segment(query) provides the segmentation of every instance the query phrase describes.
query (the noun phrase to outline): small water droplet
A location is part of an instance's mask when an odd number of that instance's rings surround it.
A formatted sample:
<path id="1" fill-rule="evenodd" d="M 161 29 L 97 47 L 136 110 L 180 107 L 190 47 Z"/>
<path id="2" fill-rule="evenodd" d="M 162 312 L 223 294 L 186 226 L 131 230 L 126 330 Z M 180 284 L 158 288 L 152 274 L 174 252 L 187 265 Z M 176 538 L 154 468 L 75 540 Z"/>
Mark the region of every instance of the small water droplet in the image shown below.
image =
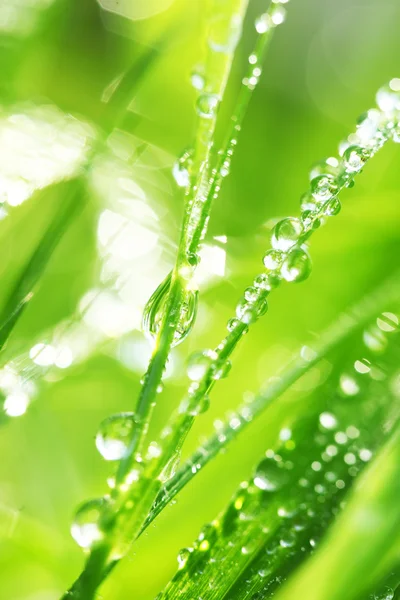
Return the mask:
<path id="1" fill-rule="evenodd" d="M 328 174 L 324 175 L 318 176 L 312 180 L 310 184 L 311 188 L 311 192 L 313 196 L 317 202 L 324 202 L 331 199 L 336 193 L 338 189 L 338 187 L 334 176 Z"/>
<path id="2" fill-rule="evenodd" d="M 335 416 L 331 413 L 325 412 L 320 414 L 319 419 L 320 423 L 324 428 L 329 430 L 334 429 L 337 427 L 337 420 Z"/>
<path id="3" fill-rule="evenodd" d="M 219 103 L 219 99 L 217 95 L 208 93 L 203 93 L 198 96 L 196 106 L 198 115 L 203 118 L 207 119 L 211 119 L 215 117 Z"/>
<path id="4" fill-rule="evenodd" d="M 378 106 L 383 112 L 391 114 L 394 111 L 400 111 L 400 89 L 398 83 L 399 80 L 397 78 L 391 80 L 389 84 L 384 86 L 378 90 L 376 97 L 376 101 Z"/>
<path id="5" fill-rule="evenodd" d="M 271 271 L 275 271 L 279 269 L 282 263 L 284 256 L 283 252 L 278 250 L 269 250 L 265 255 L 263 259 L 264 266 Z"/>
<path id="6" fill-rule="evenodd" d="M 188 548 L 184 548 L 179 551 L 177 558 L 178 564 L 178 569 L 181 570 L 185 568 L 191 555 L 191 550 Z"/>
<path id="7" fill-rule="evenodd" d="M 189 186 L 190 180 L 190 170 L 192 162 L 193 154 L 193 149 L 186 149 L 182 154 L 175 163 L 172 170 L 173 176 L 178 186 L 185 188 Z"/>
<path id="8" fill-rule="evenodd" d="M 393 332 L 398 328 L 399 322 L 397 315 L 389 312 L 384 312 L 377 320 L 377 324 L 380 330 L 386 332 Z"/>
<path id="9" fill-rule="evenodd" d="M 193 353 L 189 358 L 188 362 L 187 373 L 189 377 L 192 381 L 199 381 L 203 379 L 206 375 L 208 371 L 215 369 L 218 356 L 215 351 L 211 350 L 204 350 L 204 351 Z"/>
<path id="10" fill-rule="evenodd" d="M 253 481 L 254 483 L 260 490 L 268 492 L 274 492 L 280 489 L 287 481 L 287 472 L 272 458 L 267 457 L 260 462 L 257 468 Z"/>

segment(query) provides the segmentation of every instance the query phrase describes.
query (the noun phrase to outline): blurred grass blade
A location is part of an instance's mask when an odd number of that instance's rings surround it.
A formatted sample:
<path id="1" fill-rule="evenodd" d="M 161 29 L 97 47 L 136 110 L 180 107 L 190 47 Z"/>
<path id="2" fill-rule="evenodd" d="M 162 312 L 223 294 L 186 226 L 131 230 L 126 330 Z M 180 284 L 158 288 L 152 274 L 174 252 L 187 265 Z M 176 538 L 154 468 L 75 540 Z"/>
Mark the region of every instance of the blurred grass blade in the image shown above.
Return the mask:
<path id="1" fill-rule="evenodd" d="M 283 600 L 295 598 L 342 600 L 355 599 L 360 592 L 367 592 L 398 560 L 399 540 L 395 537 L 388 543 L 388 534 L 397 529 L 400 522 L 398 503 L 393 504 L 393 497 L 400 498 L 400 433 L 397 428 L 399 401 L 395 386 L 400 356 L 400 336 L 392 331 L 386 338 L 387 349 L 361 346 L 358 353 L 347 357 L 346 366 L 337 367 L 324 386 L 316 391 L 307 403 L 307 411 L 303 402 L 300 419 L 293 417 L 283 424 L 275 450 L 269 449 L 255 471 L 251 480 L 242 484 L 224 513 L 203 529 L 193 548 L 182 550 L 178 558 L 180 570 L 158 599 L 192 598 L 252 600 L 268 598 L 306 557 L 314 552 L 326 530 L 343 505 L 343 501 L 357 476 L 395 428 L 396 432 L 358 487 L 347 509 L 330 534 L 330 543 L 324 545 L 302 575 L 279 598 Z M 354 566 L 346 569 L 355 553 L 364 565 L 359 567 L 357 584 L 349 580 L 354 574 Z M 368 581 L 361 576 L 364 569 L 369 569 L 370 577 Z M 343 578 L 336 576 L 339 568 L 343 571 Z M 337 586 L 337 593 L 332 594 L 332 585 Z M 373 536 L 375 545 L 367 542 Z M 329 553 L 325 567 L 324 554 Z M 351 596 L 347 591 L 351 585 L 353 590 Z"/>
<path id="2" fill-rule="evenodd" d="M 60 207 L 56 212 L 45 233 L 38 243 L 32 255 L 10 292 L 3 308 L 0 313 L 0 350 L 3 349 L 14 327 L 34 294 L 35 289 L 47 266 L 56 248 L 77 214 L 84 207 L 84 179 L 78 178 L 69 183 L 67 191 L 64 197 L 59 203 Z"/>

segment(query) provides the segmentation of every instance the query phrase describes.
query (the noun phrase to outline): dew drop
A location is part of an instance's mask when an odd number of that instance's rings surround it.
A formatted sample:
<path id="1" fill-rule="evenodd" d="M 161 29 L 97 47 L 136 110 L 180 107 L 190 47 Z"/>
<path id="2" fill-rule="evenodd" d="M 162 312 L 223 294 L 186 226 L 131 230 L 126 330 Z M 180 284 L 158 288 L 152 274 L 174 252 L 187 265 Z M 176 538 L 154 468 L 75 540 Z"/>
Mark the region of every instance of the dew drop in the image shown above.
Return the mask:
<path id="1" fill-rule="evenodd" d="M 380 330 L 384 332 L 391 332 L 395 331 L 398 327 L 399 321 L 398 317 L 394 314 L 389 312 L 384 312 L 377 320 L 377 324 Z"/>
<path id="2" fill-rule="evenodd" d="M 183 570 L 186 566 L 190 557 L 191 553 L 191 550 L 187 548 L 184 548 L 179 551 L 177 558 L 178 564 L 178 568 L 179 570 Z"/>
<path id="3" fill-rule="evenodd" d="M 273 273 L 263 273 L 256 276 L 253 283 L 255 288 L 259 288 L 265 291 L 270 291 L 278 286 L 280 282 L 279 278 Z"/>
<path id="4" fill-rule="evenodd" d="M 126 412 L 110 416 L 101 423 L 99 430 L 96 436 L 96 447 L 105 460 L 110 461 L 121 460 L 129 453 L 129 446 L 134 428 L 135 424 L 135 420 L 134 413 Z"/>
<path id="5" fill-rule="evenodd" d="M 366 347 L 373 352 L 378 353 L 382 352 L 386 348 L 387 344 L 387 339 L 382 330 L 377 327 L 373 326 L 365 330 L 363 334 L 363 341 Z"/>
<path id="6" fill-rule="evenodd" d="M 171 283 L 171 272 L 159 286 L 152 295 L 146 305 L 144 310 L 142 324 L 145 335 L 150 339 L 154 340 L 156 337 L 160 328 L 164 312 L 166 301 Z M 197 312 L 198 302 L 198 291 L 186 288 L 183 292 L 184 297 L 182 302 L 181 311 L 174 336 L 172 346 L 176 346 L 184 340 L 190 332 L 194 324 Z"/>
<path id="7" fill-rule="evenodd" d="M 296 218 L 289 217 L 282 220 L 274 227 L 273 234 L 271 238 L 271 245 L 276 250 L 281 250 L 285 251 L 289 249 L 300 240 L 299 239 L 303 232 L 303 226 L 300 220 Z"/>
<path id="8" fill-rule="evenodd" d="M 193 354 L 189 357 L 187 369 L 187 373 L 189 377 L 192 381 L 199 381 L 203 379 L 209 371 L 215 368 L 217 358 L 217 354 L 211 350 L 205 350 L 201 352 L 197 352 Z"/>
<path id="9" fill-rule="evenodd" d="M 216 17 L 211 21 L 208 42 L 209 47 L 213 50 L 218 53 L 228 54 L 234 52 L 235 49 L 240 39 L 242 30 L 242 21 L 240 15 L 229 16 L 229 22 L 226 16 Z"/>
<path id="10" fill-rule="evenodd" d="M 282 265 L 281 274 L 284 279 L 289 282 L 301 282 L 308 278 L 311 272 L 311 260 L 306 251 L 301 248 L 295 248 L 290 251 Z"/>
<path id="11" fill-rule="evenodd" d="M 389 84 L 384 86 L 378 90 L 376 97 L 376 101 L 378 106 L 382 111 L 386 113 L 391 113 L 400 110 L 400 88 L 398 84 L 399 79 L 392 79 Z"/>
<path id="12" fill-rule="evenodd" d="M 190 182 L 190 176 L 189 171 L 192 163 L 193 151 L 192 149 L 187 149 L 183 153 L 174 164 L 172 171 L 173 176 L 178 186 L 184 188 L 188 187 Z"/>
<path id="13" fill-rule="evenodd" d="M 338 189 L 335 178 L 334 176 L 327 174 L 326 175 L 316 176 L 311 182 L 311 192 L 313 196 L 317 202 L 324 202 L 331 199 L 336 193 Z"/>
<path id="14" fill-rule="evenodd" d="M 86 549 L 90 549 L 92 547 L 103 538 L 104 534 L 100 527 L 100 520 L 104 509 L 106 505 L 106 501 L 102 498 L 88 501 L 79 507 L 75 515 L 71 528 L 71 535 L 79 546 Z"/>
<path id="15" fill-rule="evenodd" d="M 190 75 L 190 80 L 193 87 L 195 89 L 199 91 L 203 90 L 205 86 L 205 81 L 203 69 L 202 67 L 198 67 L 194 69 L 193 70 Z"/>
<path id="16" fill-rule="evenodd" d="M 369 156 L 366 150 L 360 146 L 355 145 L 351 145 L 344 151 L 343 158 L 345 168 L 348 173 L 355 173 L 360 171 L 364 166 Z"/>
<path id="17" fill-rule="evenodd" d="M 281 251 L 277 250 L 269 250 L 265 255 L 263 259 L 264 266 L 269 270 L 274 271 L 279 269 L 283 261 L 284 255 Z"/>
<path id="18" fill-rule="evenodd" d="M 270 492 L 274 492 L 280 489 L 286 482 L 287 478 L 287 474 L 284 469 L 279 466 L 279 463 L 272 458 L 265 458 L 258 465 L 253 481 L 257 488 L 263 491 Z"/>
<path id="19" fill-rule="evenodd" d="M 345 396 L 355 396 L 359 393 L 360 389 L 358 384 L 356 380 L 348 375 L 344 374 L 340 378 L 340 388 Z"/>
<path id="20" fill-rule="evenodd" d="M 341 208 L 341 204 L 338 198 L 335 197 L 328 201 L 324 207 L 324 215 L 329 217 L 334 216 L 335 216 L 340 213 Z"/>
<path id="21" fill-rule="evenodd" d="M 213 94 L 206 93 L 202 93 L 198 97 L 196 105 L 197 112 L 200 117 L 207 119 L 213 119 L 216 115 L 217 110 L 219 103 L 219 99 L 217 95 Z"/>
<path id="22" fill-rule="evenodd" d="M 320 414 L 319 419 L 320 423 L 324 428 L 329 430 L 334 429 L 337 427 L 337 420 L 335 416 L 331 413 L 325 412 Z"/>

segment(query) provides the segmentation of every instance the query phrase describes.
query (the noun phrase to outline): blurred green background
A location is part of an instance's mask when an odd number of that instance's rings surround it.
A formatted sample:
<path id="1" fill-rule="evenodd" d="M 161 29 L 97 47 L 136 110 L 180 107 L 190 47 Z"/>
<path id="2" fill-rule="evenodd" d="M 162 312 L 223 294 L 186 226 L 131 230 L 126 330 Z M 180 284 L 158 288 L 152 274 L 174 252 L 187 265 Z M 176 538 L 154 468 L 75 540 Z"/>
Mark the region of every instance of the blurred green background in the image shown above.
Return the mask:
<path id="1" fill-rule="evenodd" d="M 307 190 L 309 169 L 316 160 L 337 153 L 337 143 L 354 129 L 358 115 L 374 105 L 375 91 L 392 77 L 398 77 L 400 4 L 393 0 L 291 0 L 286 24 L 276 31 L 259 87 L 255 92 L 228 179 L 212 214 L 208 241 L 226 235 L 226 277 L 214 278 L 201 292 L 199 317 L 191 337 L 174 352 L 178 369 L 161 396 L 156 418 L 160 425 L 182 395 L 186 382 L 182 366 L 188 352 L 218 344 L 243 289 L 261 269 L 261 258 L 268 245 L 268 230 L 273 219 L 298 212 L 300 194 Z M 190 84 L 190 72 L 202 57 L 201 23 L 205 16 L 203 0 L 136 0 L 124 4 L 131 9 L 130 20 L 103 10 L 95 0 L 20 1 L 0 4 L 1 103 L 6 114 L 15 106 L 50 103 L 101 128 L 104 124 L 102 91 L 167 31 L 167 45 L 142 82 L 125 127 L 133 127 L 135 112 L 141 117 L 134 134 L 161 152 L 162 182 L 152 206 L 162 216 L 164 272 L 156 275 L 154 283 L 167 273 L 179 232 L 183 195 L 175 185 L 170 171 L 175 158 L 193 141 L 195 91 Z M 53 385 L 46 385 L 23 417 L 9 420 L 0 430 L 0 600 L 55 600 L 78 573 L 84 557 L 68 533 L 74 509 L 82 500 L 103 494 L 110 468 L 98 455 L 93 441 L 99 422 L 111 413 L 132 409 L 139 387 L 140 373 L 100 350 Z M 357 300 L 399 265 L 400 179 L 399 149 L 389 144 L 368 166 L 353 188 L 343 194 L 343 210 L 312 240 L 313 273 L 305 285 L 281 287 L 271 299 L 269 315 L 255 326 L 236 354 L 231 376 L 216 389 L 210 410 L 196 422 L 187 446 L 187 453 L 213 428 L 213 421 L 238 404 L 245 392 L 255 391 L 286 362 L 294 350 L 314 337 L 353 301 Z M 177 550 L 192 543 L 202 524 L 223 508 L 239 482 L 250 475 L 252 467 L 308 392 L 297 388 L 284 404 L 271 408 L 249 431 L 193 481 L 145 534 L 102 589 L 104 599 L 153 599 L 175 571 Z M 95 245 L 99 203 L 94 196 L 55 252 L 40 289 L 15 330 L 6 353 L 11 357 L 39 339 L 42 333 L 73 313 L 82 295 L 95 284 L 99 266 Z M 63 196 L 57 185 L 10 210 L 9 216 L 0 223 L 1 277 L 0 295 L 2 302 Z M 254 17 L 266 8 L 262 0 L 253 1 L 231 78 L 222 118 L 228 118 L 251 46 Z M 131 346 L 143 347 L 143 335 L 138 332 L 129 337 Z M 108 0 L 106 8 L 119 4 Z"/>

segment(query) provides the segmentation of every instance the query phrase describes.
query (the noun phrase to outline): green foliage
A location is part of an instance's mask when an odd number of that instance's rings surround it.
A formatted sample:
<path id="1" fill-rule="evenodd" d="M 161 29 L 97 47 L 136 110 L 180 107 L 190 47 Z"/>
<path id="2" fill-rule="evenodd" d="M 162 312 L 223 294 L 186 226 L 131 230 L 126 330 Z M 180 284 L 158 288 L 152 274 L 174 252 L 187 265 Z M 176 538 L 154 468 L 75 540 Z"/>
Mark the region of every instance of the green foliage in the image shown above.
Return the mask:
<path id="1" fill-rule="evenodd" d="M 283 152 L 285 177 L 274 172 L 274 152 L 259 152 L 260 135 L 245 139 L 276 111 L 285 130 L 299 106 L 263 106 L 252 119 L 254 89 L 258 88 L 274 32 L 286 19 L 287 1 L 208 0 L 190 15 L 184 3 L 163 0 L 140 7 L 104 0 L 83 5 L 54 0 L 54 7 L 21 5 L 21 20 L 5 15 L 2 22 L 11 42 L 8 52 L 14 69 L 4 102 L 9 103 L 0 120 L 0 139 L 5 148 L 1 213 L 5 239 L 19 229 L 18 214 L 27 215 L 16 264 L 6 276 L 0 320 L 1 371 L 2 423 L 9 423 L 2 444 L 18 444 L 11 421 L 27 422 L 36 409 L 54 429 L 55 422 L 42 397 L 74 397 L 74 384 L 83 407 L 93 404 L 96 419 L 75 421 L 71 431 L 77 446 L 70 456 L 54 438 L 50 460 L 57 473 L 52 485 L 65 491 L 65 505 L 78 501 L 70 532 L 87 557 L 81 573 L 74 576 L 76 549 L 67 547 L 68 566 L 54 585 L 64 600 L 91 600 L 99 594 L 126 598 L 123 570 L 132 547 L 142 549 L 151 524 L 177 495 L 185 497 L 187 483 L 200 479 L 199 502 L 189 512 L 191 531 L 207 520 L 193 546 L 179 551 L 177 573 L 157 598 L 282 599 L 393 599 L 399 594 L 398 486 L 399 440 L 399 272 L 382 281 L 397 265 L 389 259 L 398 241 L 397 230 L 378 241 L 389 221 L 379 203 L 375 201 L 362 230 L 364 207 L 359 206 L 338 240 L 361 247 L 353 262 L 354 247 L 347 246 L 340 260 L 331 234 L 325 230 L 315 256 L 332 289 L 346 290 L 346 273 L 354 275 L 355 285 L 343 297 L 362 299 L 345 313 L 339 300 L 327 311 L 321 281 L 304 294 L 304 323 L 315 330 L 331 319 L 332 325 L 305 346 L 285 365 L 275 359 L 277 343 L 293 347 L 311 336 L 299 324 L 299 294 L 292 288 L 283 298 L 280 328 L 275 310 L 269 354 L 263 356 L 265 341 L 259 323 L 268 310 L 270 293 L 279 298 L 281 282 L 302 282 L 311 276 L 310 237 L 341 210 L 341 199 L 368 163 L 389 142 L 400 142 L 400 78 L 377 84 L 376 107 L 361 115 L 353 133 L 340 143 L 338 154 L 313 165 L 307 192 L 301 197 L 299 217 L 275 218 L 267 224 L 270 246 L 265 254 L 265 227 L 260 248 L 251 219 L 253 181 L 262 182 L 267 168 L 270 181 L 277 181 L 280 197 L 272 214 L 286 212 L 287 174 L 296 172 Z M 181 123 L 181 156 L 165 142 L 161 125 L 153 129 L 152 112 L 161 110 L 165 59 L 174 82 L 174 69 L 192 67 L 193 134 Z M 48 66 L 37 67 L 47 46 L 64 51 L 74 27 L 99 36 L 88 73 L 94 82 L 79 90 L 79 80 L 86 68 L 74 47 L 62 77 L 72 68 L 79 91 L 72 101 L 68 85 L 54 86 L 50 103 L 30 99 L 51 89 Z M 243 444 L 235 454 L 229 489 L 245 478 L 224 510 L 211 482 L 196 476 L 234 441 Z M 77 490 L 65 483 L 60 457 L 80 473 L 92 438 L 105 464 Z M 201 29 L 202 57 L 173 56 L 185 28 Z M 82 277 L 74 290 L 67 266 L 60 293 L 71 292 L 60 314 L 43 318 L 58 299 L 53 275 L 65 264 Z M 47 516 L 40 428 L 34 424 L 34 452 L 42 483 L 30 486 Z M 217 410 L 230 412 L 199 445 L 193 433 Z M 4 504 L 5 536 L 13 549 L 18 512 Z M 125 369 L 144 369 L 142 328 L 153 347 L 140 382 Z M 46 215 L 45 188 L 61 203 L 41 225 L 30 215 Z M 160 562 L 158 591 L 168 579 L 160 555 L 151 541 L 151 571 Z M 182 98 L 172 84 L 173 101 L 164 103 L 172 124 Z M 156 586 L 144 592 L 145 579 L 129 583 L 136 597 L 154 597 Z M 234 403 L 231 397 L 251 383 L 260 391 Z M 222 456 L 216 463 L 219 493 L 225 494 Z M 39 544 L 40 528 L 26 519 L 23 532 L 35 531 L 31 545 Z M 222 271 L 221 285 L 203 285 L 205 261 L 206 277 Z M 262 273 L 239 261 L 264 256 Z M 214 330 L 222 325 L 229 307 L 230 316 L 220 342 L 215 344 Z M 243 290 L 234 309 L 227 285 Z M 239 245 L 229 247 L 229 228 L 239 230 Z M 256 228 L 265 219 L 265 206 L 259 202 Z M 90 372 L 97 360 L 103 363 L 92 384 Z M 177 209 L 183 205 L 181 224 L 173 234 Z M 94 64 L 109 43 L 100 72 Z M 318 125 L 304 113 L 307 133 Z M 95 249 L 87 232 L 91 230 L 97 221 Z M 214 520 L 201 504 L 213 502 Z M 94 274 L 81 270 L 93 257 Z M 365 268 L 364 286 L 357 284 L 358 271 Z M 253 450 L 250 435 L 261 425 Z M 102 376 L 111 383 L 110 391 L 103 391 Z M 161 13 L 148 22 L 128 22 Z M 28 75 L 30 65 L 43 85 Z M 28 47 L 38 45 L 30 63 Z M 381 180 L 377 188 L 383 196 L 387 190 Z M 295 139 L 286 148 L 296 149 L 302 155 Z M 67 592 L 67 575 L 76 579 Z M 371 175 L 364 189 L 372 194 Z M 316 309 L 324 311 L 322 320 L 314 317 Z M 58 543 L 49 540 L 55 558 Z M 373 275 L 370 265 L 381 255 Z M 230 360 L 244 346 L 244 356 Z M 69 116 L 79 107 L 81 118 Z M 233 270 L 224 261 L 234 257 Z M 30 104 L 13 104 L 29 97 Z"/>

